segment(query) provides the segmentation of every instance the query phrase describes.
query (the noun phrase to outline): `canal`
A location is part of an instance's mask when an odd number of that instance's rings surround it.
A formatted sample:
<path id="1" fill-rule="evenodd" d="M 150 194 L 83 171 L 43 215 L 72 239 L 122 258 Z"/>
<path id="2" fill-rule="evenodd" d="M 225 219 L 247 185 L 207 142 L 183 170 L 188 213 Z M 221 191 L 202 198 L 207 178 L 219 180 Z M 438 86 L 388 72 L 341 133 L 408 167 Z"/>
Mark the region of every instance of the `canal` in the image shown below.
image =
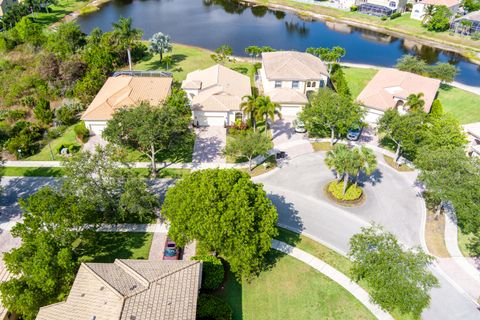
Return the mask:
<path id="1" fill-rule="evenodd" d="M 143 30 L 145 39 L 160 31 L 171 36 L 172 41 L 206 48 L 213 50 L 223 44 L 229 44 L 237 55 L 245 55 L 244 48 L 251 45 L 270 46 L 276 49 L 290 49 L 303 51 L 309 47 L 325 47 L 340 46 L 346 48 L 347 54 L 343 61 L 389 67 L 394 65 L 403 54 L 414 54 L 424 59 L 431 64 L 439 61 L 453 63 L 459 70 L 456 81 L 473 86 L 480 86 L 480 66 L 470 62 L 458 54 L 422 45 L 415 42 L 368 30 L 352 27 L 345 24 L 320 21 L 306 21 L 293 13 L 270 10 L 263 6 L 251 7 L 229 0 L 113 0 L 102 7 L 99 11 L 79 17 L 78 21 L 83 31 L 89 33 L 93 28 L 98 27 L 105 31 L 110 30 L 113 22 L 117 21 L 120 16 L 132 18 L 134 26 Z"/>

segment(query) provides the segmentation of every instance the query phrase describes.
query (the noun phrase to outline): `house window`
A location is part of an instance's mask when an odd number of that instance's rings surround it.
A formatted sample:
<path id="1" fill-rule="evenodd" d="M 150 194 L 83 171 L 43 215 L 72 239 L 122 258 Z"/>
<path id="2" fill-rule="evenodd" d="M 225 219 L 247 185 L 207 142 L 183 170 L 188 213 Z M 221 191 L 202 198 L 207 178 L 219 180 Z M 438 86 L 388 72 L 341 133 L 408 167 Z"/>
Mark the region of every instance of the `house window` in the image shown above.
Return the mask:
<path id="1" fill-rule="evenodd" d="M 292 81 L 292 88 L 299 88 L 299 81 Z"/>
<path id="2" fill-rule="evenodd" d="M 235 114 L 235 122 L 240 121 L 244 120 L 243 119 L 243 117 L 242 113 L 238 112 L 236 113 Z"/>
<path id="3" fill-rule="evenodd" d="M 326 85 L 325 84 L 324 80 L 320 80 L 319 85 L 320 88 L 322 88 Z"/>
<path id="4" fill-rule="evenodd" d="M 275 81 L 275 88 L 281 88 L 282 86 L 282 82 L 280 81 Z"/>
<path id="5" fill-rule="evenodd" d="M 392 1 L 390 3 L 389 1 L 389 6 L 393 8 L 397 7 L 396 6 L 396 2 Z"/>
<path id="6" fill-rule="evenodd" d="M 307 83 L 307 87 L 311 87 L 311 82 L 309 80 Z"/>
<path id="7" fill-rule="evenodd" d="M 311 83 L 311 87 L 315 88 L 316 86 L 316 81 L 312 81 Z"/>

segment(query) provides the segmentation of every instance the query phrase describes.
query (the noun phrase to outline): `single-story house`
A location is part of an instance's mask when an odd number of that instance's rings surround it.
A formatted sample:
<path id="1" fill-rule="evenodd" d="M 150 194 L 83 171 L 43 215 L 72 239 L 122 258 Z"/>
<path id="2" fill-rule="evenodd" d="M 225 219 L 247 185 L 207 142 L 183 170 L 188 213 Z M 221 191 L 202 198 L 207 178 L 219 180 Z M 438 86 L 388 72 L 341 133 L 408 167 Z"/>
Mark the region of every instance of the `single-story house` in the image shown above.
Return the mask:
<path id="1" fill-rule="evenodd" d="M 244 97 L 252 94 L 250 77 L 218 64 L 207 69 L 194 71 L 188 74 L 181 87 L 186 92 L 191 104 L 193 123 L 196 126 L 226 126 L 233 125 L 235 121 L 244 119 L 241 107 Z"/>
<path id="2" fill-rule="evenodd" d="M 471 12 L 465 15 L 454 20 L 451 24 L 451 28 L 454 32 L 459 33 L 466 35 L 470 35 L 476 32 L 480 32 L 480 10 L 478 11 Z M 469 21 L 471 24 L 471 26 L 467 26 L 463 24 L 462 25 L 462 21 Z"/>
<path id="3" fill-rule="evenodd" d="M 162 261 L 140 260 L 117 260 L 113 263 L 82 263 L 66 301 L 57 303 L 40 308 L 36 320 L 162 320 L 195 320 L 198 294 L 200 289 L 202 265 L 201 261 Z"/>
<path id="4" fill-rule="evenodd" d="M 467 152 L 470 156 L 475 157 L 480 157 L 480 122 L 475 122 L 477 123 L 474 123 L 463 125 L 464 131 L 466 132 L 469 143 L 468 145 Z"/>
<path id="5" fill-rule="evenodd" d="M 429 6 L 446 6 L 452 13 L 454 15 L 457 13 L 460 6 L 460 0 L 422 0 L 412 5 L 414 6 L 412 8 L 411 18 L 417 20 L 423 20 L 426 12 L 426 8 Z"/>
<path id="6" fill-rule="evenodd" d="M 116 76 L 109 77 L 87 109 L 83 114 L 81 118 L 87 127 L 93 135 L 100 135 L 113 115 L 115 111 L 121 108 L 136 105 L 142 101 L 146 101 L 153 105 L 158 105 L 167 98 L 171 91 L 172 77 L 161 74 L 157 76 L 142 76 L 140 72 L 137 76 L 134 72 L 130 75 L 120 74 Z"/>
<path id="7" fill-rule="evenodd" d="M 385 111 L 396 107 L 401 112 L 407 112 L 405 105 L 408 95 L 422 93 L 425 95 L 421 98 L 425 101 L 424 108 L 424 112 L 430 112 L 431 106 L 436 97 L 440 84 L 440 80 L 430 78 L 411 73 L 389 68 L 385 68 L 378 71 L 377 73 L 362 91 L 356 99 L 366 110 L 366 115 L 364 120 L 368 123 L 375 124 Z"/>
<path id="8" fill-rule="evenodd" d="M 15 314 L 10 312 L 2 305 L 1 296 L 0 297 L 0 320 L 13 320 L 17 319 L 16 315 Z M 11 279 L 11 275 L 3 264 L 2 255 L 0 255 L 0 283 L 5 282 Z"/>
<path id="9" fill-rule="evenodd" d="M 358 7 L 358 12 L 374 16 L 382 17 L 383 16 L 389 16 L 392 14 L 397 12 L 400 13 L 405 11 L 405 7 L 407 3 L 407 0 L 357 0 L 356 3 Z"/>
<path id="10" fill-rule="evenodd" d="M 328 68 L 319 58 L 309 53 L 293 51 L 278 51 L 276 52 L 266 52 L 262 53 L 262 68 L 259 70 L 264 94 L 270 97 L 271 101 L 277 103 L 281 106 L 281 113 L 285 116 L 296 116 L 308 102 L 307 93 L 316 91 L 320 88 L 327 86 L 329 78 Z"/>

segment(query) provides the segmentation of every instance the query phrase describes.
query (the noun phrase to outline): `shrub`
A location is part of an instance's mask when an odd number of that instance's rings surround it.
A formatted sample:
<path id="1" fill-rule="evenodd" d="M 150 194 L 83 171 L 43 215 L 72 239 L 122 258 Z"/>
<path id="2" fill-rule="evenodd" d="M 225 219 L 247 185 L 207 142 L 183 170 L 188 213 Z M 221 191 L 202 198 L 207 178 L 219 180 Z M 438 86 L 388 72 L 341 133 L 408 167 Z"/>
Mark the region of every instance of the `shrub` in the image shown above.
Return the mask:
<path id="1" fill-rule="evenodd" d="M 391 20 L 401 17 L 402 14 L 400 12 L 396 12 L 392 14 L 391 13 L 390 18 Z"/>
<path id="2" fill-rule="evenodd" d="M 77 104 L 71 104 L 69 105 L 65 105 L 61 107 L 56 109 L 55 114 L 56 119 L 59 124 L 64 125 L 71 125 L 78 121 L 78 114 L 81 109 L 82 109 L 81 105 Z"/>
<path id="3" fill-rule="evenodd" d="M 10 110 L 6 113 L 5 118 L 7 121 L 14 122 L 19 120 L 25 118 L 26 114 L 27 114 L 26 110 L 16 109 L 12 110 Z"/>
<path id="4" fill-rule="evenodd" d="M 477 41 L 480 40 L 480 32 L 475 32 L 471 34 L 472 41 L 473 40 Z"/>
<path id="5" fill-rule="evenodd" d="M 72 154 L 77 152 L 80 150 L 81 146 L 77 144 L 73 143 L 65 143 L 67 144 L 62 144 L 58 146 L 56 150 L 58 154 L 61 154 L 62 149 L 66 148 L 68 150 L 68 154 Z"/>
<path id="6" fill-rule="evenodd" d="M 86 127 L 84 123 L 85 122 L 81 122 L 74 127 L 74 131 L 76 135 L 77 138 L 83 142 L 84 142 L 88 139 L 89 135 L 89 131 Z"/>
<path id="7" fill-rule="evenodd" d="M 38 141 L 41 137 L 41 129 L 37 126 L 25 121 L 15 123 L 21 125 L 17 127 L 13 126 L 17 133 L 11 135 L 14 136 L 6 142 L 6 148 L 11 154 L 15 155 L 17 159 L 21 158 L 35 154 L 38 150 L 39 146 Z M 12 131 L 13 134 L 13 128 Z"/>
<path id="8" fill-rule="evenodd" d="M 52 128 L 49 130 L 47 135 L 49 139 L 54 139 L 59 137 L 63 135 L 67 128 L 66 126 L 57 126 L 59 127 Z"/>
<path id="9" fill-rule="evenodd" d="M 39 121 L 44 124 L 48 124 L 52 123 L 53 119 L 53 112 L 50 108 L 50 102 L 44 99 L 40 99 L 36 104 L 36 105 L 33 111 L 35 118 Z"/>
<path id="10" fill-rule="evenodd" d="M 330 182 L 327 189 L 330 194 L 334 197 L 339 200 L 350 201 L 356 200 L 360 198 L 362 194 L 362 189 L 359 187 L 353 184 L 348 184 L 346 192 L 344 196 L 343 193 L 343 181 L 337 182 L 339 181 L 334 181 Z"/>
<path id="11" fill-rule="evenodd" d="M 198 260 L 203 261 L 202 288 L 209 290 L 215 290 L 220 286 L 223 281 L 224 277 L 224 268 L 222 263 L 220 259 L 214 256 L 208 255 L 198 255 L 200 256 L 195 256 L 190 259 L 194 260 Z"/>
<path id="12" fill-rule="evenodd" d="M 350 11 L 353 12 L 358 11 L 358 6 L 354 5 L 350 7 Z"/>
<path id="13" fill-rule="evenodd" d="M 389 18 L 386 16 L 382 16 L 381 19 L 383 21 L 385 21 Z"/>
<path id="14" fill-rule="evenodd" d="M 232 320 L 232 311 L 230 306 L 223 300 L 215 296 L 211 295 L 201 294 L 199 297 L 197 305 L 197 320 Z"/>

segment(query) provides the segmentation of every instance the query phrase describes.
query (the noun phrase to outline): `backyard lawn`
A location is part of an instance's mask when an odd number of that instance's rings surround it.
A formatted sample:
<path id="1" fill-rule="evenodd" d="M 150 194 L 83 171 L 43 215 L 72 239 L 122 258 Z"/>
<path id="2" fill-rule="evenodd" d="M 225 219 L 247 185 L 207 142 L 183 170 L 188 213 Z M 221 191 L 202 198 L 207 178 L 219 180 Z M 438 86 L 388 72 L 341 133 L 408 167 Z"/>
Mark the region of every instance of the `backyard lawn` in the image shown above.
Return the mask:
<path id="1" fill-rule="evenodd" d="M 58 0 L 56 3 L 49 6 L 49 13 L 44 12 L 38 13 L 34 13 L 30 16 L 32 16 L 36 22 L 46 26 L 61 20 L 64 16 L 69 14 L 84 7 L 88 4 L 88 0 L 84 1 L 72 0 Z"/>
<path id="2" fill-rule="evenodd" d="M 249 283 L 245 281 L 240 285 L 230 273 L 224 286 L 224 290 L 218 294 L 229 302 L 234 312 L 234 320 L 299 319 L 374 319 L 373 315 L 357 300 L 343 288 L 306 264 L 293 258 L 273 250 L 268 257 L 275 261 L 269 270 L 263 272 Z"/>
<path id="3" fill-rule="evenodd" d="M 187 74 L 193 71 L 210 67 L 217 63 L 210 58 L 212 51 L 202 48 L 178 44 L 173 44 L 173 48 L 170 54 L 172 58 L 172 62 L 167 69 L 167 65 L 159 60 L 159 55 L 155 55 L 147 60 L 141 61 L 133 66 L 134 70 L 161 71 L 165 71 L 172 72 L 175 81 L 180 82 L 185 79 Z M 226 66 L 239 72 L 253 77 L 253 66 L 251 63 L 243 62 L 238 62 L 234 63 L 227 63 Z"/>
<path id="4" fill-rule="evenodd" d="M 81 261 L 110 263 L 116 259 L 148 259 L 150 249 L 153 236 L 153 233 L 139 232 L 99 232 L 96 239 L 95 248 L 95 252 L 88 252 L 81 256 Z"/>
<path id="5" fill-rule="evenodd" d="M 41 177 L 59 177 L 63 176 L 63 168 L 47 167 L 0 167 L 0 176 L 29 176 L 36 177 L 34 176 Z"/>
<path id="6" fill-rule="evenodd" d="M 480 121 L 480 95 L 473 94 L 464 90 L 446 85 L 442 85 L 439 91 L 438 97 L 442 104 L 445 112 L 449 112 L 463 124 Z M 349 67 L 344 69 L 345 75 L 351 92 L 353 97 L 357 97 L 370 80 L 376 74 L 376 69 L 352 68 Z"/>
<path id="7" fill-rule="evenodd" d="M 40 152 L 34 155 L 22 160 L 41 161 L 49 161 L 53 160 L 58 161 L 62 160 L 63 158 L 57 151 L 58 147 L 63 144 L 70 144 L 75 143 L 79 145 L 81 144 L 76 140 L 76 136 L 74 130 L 74 125 L 68 127 L 62 136 L 51 141 L 50 148 L 48 144 L 40 150 Z M 53 153 L 54 159 L 52 159 L 51 152 Z"/>

